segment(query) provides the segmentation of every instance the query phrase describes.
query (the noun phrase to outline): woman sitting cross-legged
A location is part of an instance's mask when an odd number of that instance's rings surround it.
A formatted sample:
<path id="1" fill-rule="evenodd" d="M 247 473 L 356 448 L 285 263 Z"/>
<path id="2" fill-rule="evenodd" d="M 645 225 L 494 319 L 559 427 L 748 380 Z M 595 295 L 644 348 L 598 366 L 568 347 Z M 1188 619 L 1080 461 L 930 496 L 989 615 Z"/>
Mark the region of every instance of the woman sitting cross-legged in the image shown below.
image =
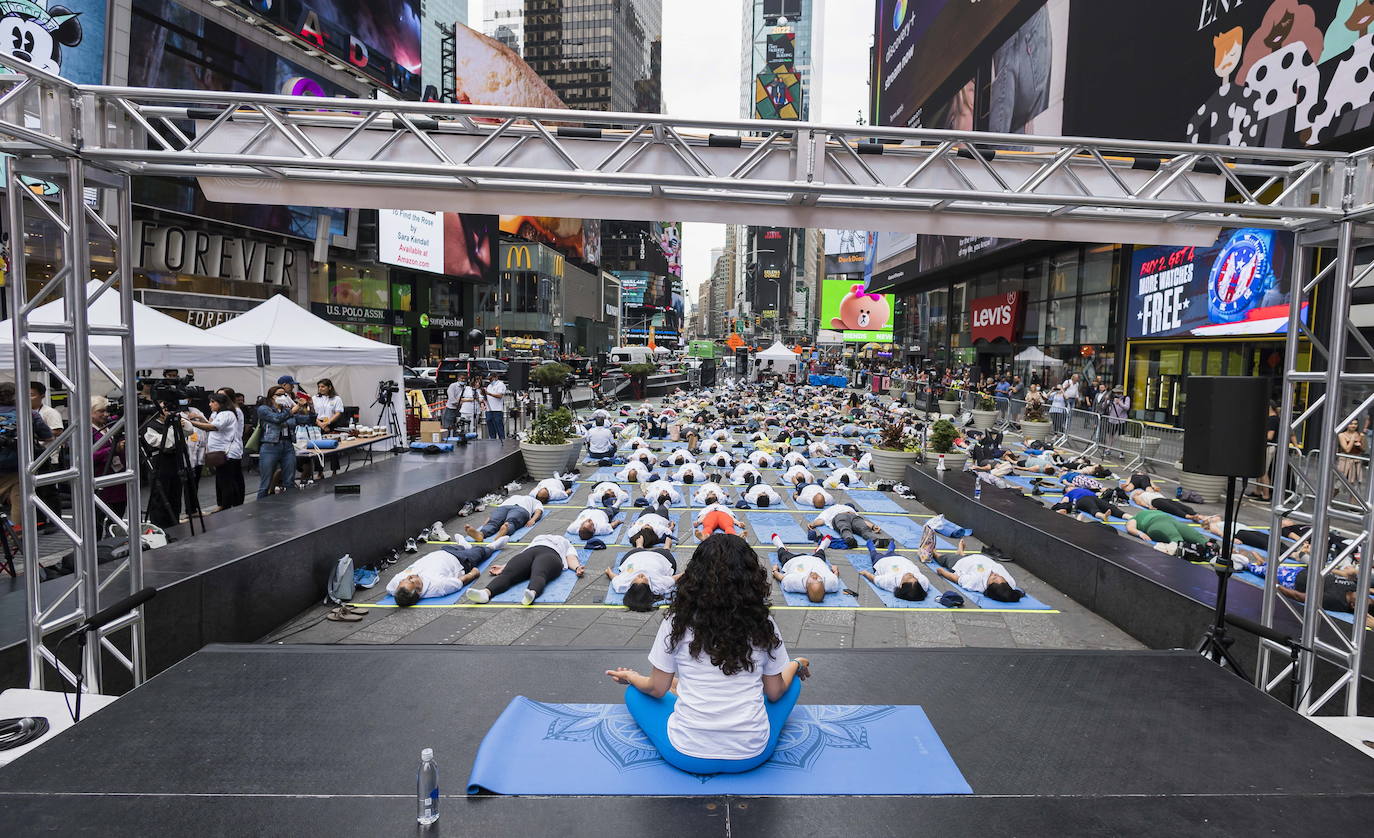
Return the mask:
<path id="1" fill-rule="evenodd" d="M 649 652 L 650 675 L 621 667 L 605 673 L 626 687 L 626 707 L 667 763 L 683 771 L 700 774 L 739 773 L 758 767 L 772 755 L 782 728 L 800 693 L 801 681 L 809 677 L 809 662 L 803 658 L 790 660 L 769 613 L 769 577 L 748 543 L 737 535 L 714 534 L 697 547 L 678 582 L 677 591 Z"/>

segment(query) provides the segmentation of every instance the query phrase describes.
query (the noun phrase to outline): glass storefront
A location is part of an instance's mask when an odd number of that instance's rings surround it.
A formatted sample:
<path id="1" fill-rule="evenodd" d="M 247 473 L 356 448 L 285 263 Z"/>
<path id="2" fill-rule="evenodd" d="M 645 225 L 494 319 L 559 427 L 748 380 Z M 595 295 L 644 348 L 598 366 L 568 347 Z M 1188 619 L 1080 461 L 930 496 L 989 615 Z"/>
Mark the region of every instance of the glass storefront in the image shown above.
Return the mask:
<path id="1" fill-rule="evenodd" d="M 1281 398 L 1284 344 L 1282 338 L 1261 340 L 1235 340 L 1217 339 L 1189 342 L 1132 342 L 1128 348 L 1129 361 L 1128 392 L 1132 405 L 1131 418 L 1168 425 L 1181 425 L 1186 408 L 1186 381 L 1190 375 L 1224 376 L 1255 376 L 1269 378 L 1272 400 Z M 1300 368 L 1305 368 L 1310 357 L 1310 349 L 1305 343 L 1299 358 Z"/>

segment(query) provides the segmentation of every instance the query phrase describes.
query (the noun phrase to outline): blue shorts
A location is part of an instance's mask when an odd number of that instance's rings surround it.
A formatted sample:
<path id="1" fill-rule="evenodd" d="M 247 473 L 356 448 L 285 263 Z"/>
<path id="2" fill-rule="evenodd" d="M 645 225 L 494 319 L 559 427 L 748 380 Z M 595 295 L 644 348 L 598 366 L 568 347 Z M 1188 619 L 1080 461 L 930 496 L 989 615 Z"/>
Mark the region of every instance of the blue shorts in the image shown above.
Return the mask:
<path id="1" fill-rule="evenodd" d="M 667 763 L 685 772 L 697 774 L 742 773 L 758 767 L 770 758 L 778 742 L 783 725 L 796 704 L 801 688 L 801 678 L 795 676 L 789 688 L 776 702 L 765 699 L 765 707 L 770 727 L 768 742 L 761 753 L 751 758 L 735 760 L 699 758 L 682 754 L 673 747 L 668 736 L 668 721 L 678 697 L 670 691 L 661 698 L 652 698 L 633 686 L 627 686 L 625 693 L 625 703 L 632 716 L 654 745 Z"/>

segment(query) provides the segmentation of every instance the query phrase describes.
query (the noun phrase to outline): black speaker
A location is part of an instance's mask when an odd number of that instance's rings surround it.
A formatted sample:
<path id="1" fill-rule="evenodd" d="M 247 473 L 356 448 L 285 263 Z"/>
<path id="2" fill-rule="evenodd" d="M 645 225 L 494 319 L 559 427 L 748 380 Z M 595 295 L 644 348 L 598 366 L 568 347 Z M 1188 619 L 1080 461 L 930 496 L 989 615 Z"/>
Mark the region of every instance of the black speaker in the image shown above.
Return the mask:
<path id="1" fill-rule="evenodd" d="M 1182 466 L 1185 471 L 1202 474 L 1237 477 L 1258 477 L 1265 473 L 1266 449 L 1266 432 L 1270 387 L 1269 379 L 1258 377 L 1190 376 L 1186 383 L 1185 425 Z"/>
<path id="2" fill-rule="evenodd" d="M 700 385 L 703 387 L 710 387 L 715 386 L 717 374 L 716 363 L 715 359 L 703 359 L 700 371 Z"/>
<path id="3" fill-rule="evenodd" d="M 741 348 L 735 350 L 736 369 L 736 373 L 742 376 L 748 374 L 748 359 L 749 355 L 746 349 Z"/>
<path id="4" fill-rule="evenodd" d="M 507 370 L 507 387 L 510 392 L 521 392 L 529 389 L 530 371 L 531 366 L 528 360 L 515 359 L 510 361 Z"/>

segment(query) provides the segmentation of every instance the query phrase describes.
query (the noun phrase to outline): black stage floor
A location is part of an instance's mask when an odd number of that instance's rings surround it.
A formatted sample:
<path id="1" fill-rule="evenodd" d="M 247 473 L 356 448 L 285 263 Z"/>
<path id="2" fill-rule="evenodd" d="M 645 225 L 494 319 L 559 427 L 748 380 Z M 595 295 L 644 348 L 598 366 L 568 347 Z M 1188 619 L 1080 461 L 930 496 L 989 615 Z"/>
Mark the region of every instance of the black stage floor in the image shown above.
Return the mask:
<path id="1" fill-rule="evenodd" d="M 1364 834 L 1374 816 L 1374 776 L 1367 757 L 1233 676 L 1188 653 L 950 650 L 817 650 L 802 703 L 920 703 L 974 791 L 970 796 L 899 798 L 628 798 L 468 798 L 460 792 L 483 734 L 515 694 L 557 702 L 617 702 L 621 691 L 601 674 L 611 665 L 643 665 L 642 656 L 622 650 L 556 650 L 456 647 L 210 646 L 0 772 L 0 803 L 7 834 L 195 835 L 415 835 L 414 776 L 419 749 L 434 747 L 446 792 L 438 834 L 462 835 L 941 835 L 1262 835 Z"/>
<path id="2" fill-rule="evenodd" d="M 144 582 L 159 591 L 146 607 L 149 674 L 156 673 L 212 642 L 252 642 L 321 599 L 331 571 L 342 554 L 351 553 L 356 567 L 372 561 L 385 550 L 401 545 L 435 520 L 449 518 L 467 500 L 496 489 L 525 472 L 517 443 L 483 440 L 441 456 L 379 454 L 376 462 L 333 482 L 359 485 L 359 495 L 337 495 L 325 487 L 290 492 L 205 517 L 207 531 L 144 554 Z M 0 579 L 0 688 L 27 686 L 24 579 Z M 72 584 L 70 576 L 41 584 L 45 603 L 53 601 Z M 111 682 L 105 692 L 120 693 L 126 686 Z M 122 595 L 112 589 L 105 594 L 112 602 Z"/>

